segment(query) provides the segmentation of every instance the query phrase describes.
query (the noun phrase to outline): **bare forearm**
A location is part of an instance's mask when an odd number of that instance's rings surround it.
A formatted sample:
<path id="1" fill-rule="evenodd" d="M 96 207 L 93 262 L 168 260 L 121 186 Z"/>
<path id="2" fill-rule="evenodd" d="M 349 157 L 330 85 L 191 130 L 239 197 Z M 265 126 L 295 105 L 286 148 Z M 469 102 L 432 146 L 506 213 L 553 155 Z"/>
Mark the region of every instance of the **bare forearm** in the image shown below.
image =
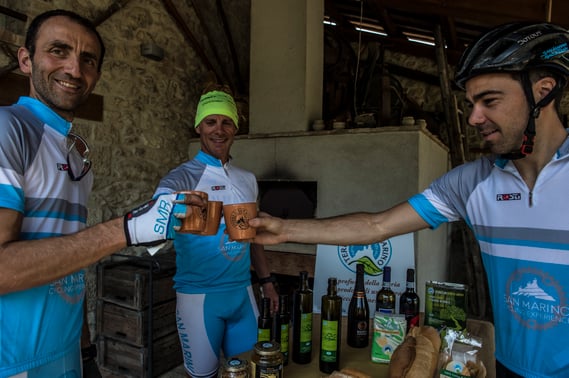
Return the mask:
<path id="1" fill-rule="evenodd" d="M 362 212 L 337 216 L 323 219 L 283 220 L 281 233 L 288 242 L 295 242 L 311 244 L 348 245 L 359 244 L 369 244 L 379 242 L 394 236 L 419 230 L 428 227 L 427 223 L 416 213 L 408 203 L 402 203 L 386 211 L 377 213 L 366 213 Z"/>
<path id="2" fill-rule="evenodd" d="M 382 236 L 374 226 L 371 219 L 371 214 L 363 213 L 356 213 L 352 214 L 316 220 L 308 219 L 297 220 L 293 219 L 284 220 L 284 233 L 288 242 L 294 242 L 312 244 L 323 244 L 340 245 L 372 243 L 380 240 Z"/>
<path id="3" fill-rule="evenodd" d="M 260 278 L 269 276 L 271 272 L 269 267 L 267 261 L 263 246 L 256 244 L 251 244 L 251 262 L 255 271 Z"/>
<path id="4" fill-rule="evenodd" d="M 259 278 L 265 278 L 270 276 L 271 272 L 264 249 L 262 245 L 255 244 L 251 244 L 251 261 L 254 268 Z M 271 302 L 271 313 L 275 314 L 278 310 L 279 304 L 279 298 L 273 282 L 267 282 L 261 285 L 262 291 L 264 297 L 270 298 Z"/>
<path id="5" fill-rule="evenodd" d="M 0 294 L 23 290 L 51 282 L 90 265 L 126 246 L 126 241 L 122 218 L 118 218 L 86 229 L 71 235 L 37 240 L 21 241 L 14 241 L 6 243 L 0 248 Z"/>

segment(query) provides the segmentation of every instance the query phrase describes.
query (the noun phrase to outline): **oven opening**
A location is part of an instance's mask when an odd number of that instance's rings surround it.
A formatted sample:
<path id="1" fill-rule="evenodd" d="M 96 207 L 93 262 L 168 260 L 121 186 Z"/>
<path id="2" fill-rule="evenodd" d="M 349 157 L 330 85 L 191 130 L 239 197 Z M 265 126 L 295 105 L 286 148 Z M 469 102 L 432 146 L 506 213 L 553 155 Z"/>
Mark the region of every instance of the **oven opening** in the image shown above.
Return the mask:
<path id="1" fill-rule="evenodd" d="M 316 214 L 317 200 L 317 181 L 303 181 L 276 179 L 274 180 L 258 180 L 259 192 L 259 207 L 261 211 L 268 213 L 273 216 L 295 219 L 314 218 Z"/>

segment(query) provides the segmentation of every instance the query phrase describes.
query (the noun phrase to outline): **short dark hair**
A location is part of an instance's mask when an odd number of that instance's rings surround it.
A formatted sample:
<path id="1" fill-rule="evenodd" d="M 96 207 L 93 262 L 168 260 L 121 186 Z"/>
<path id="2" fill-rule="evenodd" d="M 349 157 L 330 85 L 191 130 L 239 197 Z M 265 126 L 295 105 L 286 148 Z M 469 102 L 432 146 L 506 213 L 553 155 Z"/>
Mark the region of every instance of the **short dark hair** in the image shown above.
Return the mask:
<path id="1" fill-rule="evenodd" d="M 44 22 L 53 17 L 60 16 L 66 17 L 89 30 L 97 37 L 101 48 L 101 54 L 97 68 L 100 73 L 105 53 L 105 45 L 100 35 L 91 21 L 69 10 L 55 9 L 40 14 L 33 19 L 28 28 L 26 35 L 25 46 L 31 54 L 29 55 L 33 58 L 36 48 L 37 35 L 40 28 Z"/>

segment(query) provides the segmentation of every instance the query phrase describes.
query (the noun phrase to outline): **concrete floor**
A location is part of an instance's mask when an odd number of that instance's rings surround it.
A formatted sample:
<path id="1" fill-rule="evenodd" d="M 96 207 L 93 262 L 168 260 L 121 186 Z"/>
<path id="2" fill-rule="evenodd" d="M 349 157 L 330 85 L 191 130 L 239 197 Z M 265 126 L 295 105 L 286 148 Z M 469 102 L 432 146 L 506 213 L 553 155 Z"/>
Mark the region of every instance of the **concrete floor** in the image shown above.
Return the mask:
<path id="1" fill-rule="evenodd" d="M 180 365 L 172 370 L 165 373 L 157 377 L 160 378 L 187 378 L 187 376 L 183 365 Z"/>
<path id="2" fill-rule="evenodd" d="M 158 378 L 187 378 L 187 376 L 183 365 L 179 365 L 173 369 L 156 377 Z M 124 377 L 124 375 L 119 374 L 103 368 L 98 368 L 102 378 L 115 378 Z"/>

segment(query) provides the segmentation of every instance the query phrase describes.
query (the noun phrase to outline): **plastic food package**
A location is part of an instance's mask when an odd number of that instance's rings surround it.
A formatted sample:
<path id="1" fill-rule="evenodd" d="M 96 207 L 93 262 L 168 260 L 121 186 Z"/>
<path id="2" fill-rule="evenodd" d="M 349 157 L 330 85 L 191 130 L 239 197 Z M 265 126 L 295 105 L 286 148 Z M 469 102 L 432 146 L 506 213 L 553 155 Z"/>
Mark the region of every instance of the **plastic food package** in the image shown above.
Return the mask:
<path id="1" fill-rule="evenodd" d="M 470 335 L 466 329 L 461 331 L 451 328 L 446 328 L 441 333 L 443 341 L 443 346 L 440 354 L 439 363 L 439 378 L 451 377 L 456 378 L 465 377 L 486 378 L 486 369 L 479 357 L 482 346 L 482 339 L 478 337 Z"/>
<path id="2" fill-rule="evenodd" d="M 371 361 L 379 363 L 389 363 L 392 355 L 395 350 L 403 341 L 405 337 L 407 323 L 405 317 L 401 315 L 383 314 L 379 313 L 374 315 L 373 339 L 371 351 Z"/>

